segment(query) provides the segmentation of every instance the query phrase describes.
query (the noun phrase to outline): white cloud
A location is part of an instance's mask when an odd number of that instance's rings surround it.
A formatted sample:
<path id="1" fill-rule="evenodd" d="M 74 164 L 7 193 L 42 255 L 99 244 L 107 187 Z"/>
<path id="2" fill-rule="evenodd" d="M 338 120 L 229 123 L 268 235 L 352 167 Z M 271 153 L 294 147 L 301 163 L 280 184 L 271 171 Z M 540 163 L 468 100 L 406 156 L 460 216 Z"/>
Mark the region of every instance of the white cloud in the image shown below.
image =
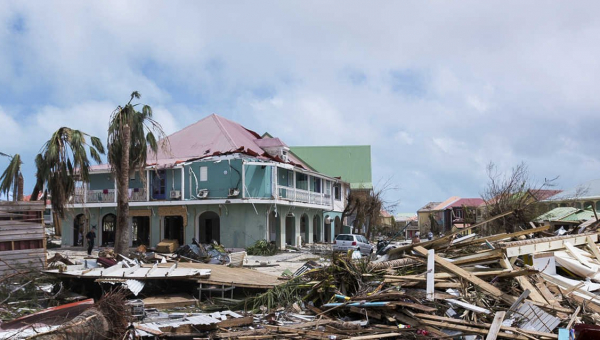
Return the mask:
<path id="1" fill-rule="evenodd" d="M 590 158 L 585 145 L 597 145 L 600 140 L 590 129 L 600 121 L 596 114 L 600 106 L 598 71 L 600 21 L 594 15 L 600 5 L 594 2 L 513 2 L 492 5 L 483 1 L 431 5 L 426 3 L 389 3 L 370 7 L 361 2 L 297 2 L 207 3 L 197 2 L 153 3 L 130 1 L 61 3 L 63 2 L 12 2 L 0 4 L 0 87 L 0 125 L 9 127 L 0 136 L 0 147 L 35 152 L 50 132 L 62 125 L 76 127 L 105 139 L 108 116 L 113 108 L 129 99 L 130 91 L 139 90 L 168 134 L 213 112 L 240 122 L 259 133 L 267 131 L 284 139 L 289 145 L 372 144 L 374 181 L 394 175 L 401 188 L 402 207 L 412 211 L 430 200 L 442 200 L 451 195 L 476 196 L 485 178 L 482 174 L 488 160 L 511 166 L 523 160 L 531 162 L 530 170 L 541 177 L 562 174 L 564 187 L 595 177 L 591 161 L 575 172 L 567 165 Z M 403 91 L 393 90 L 392 74 L 412 75 L 401 82 Z"/>

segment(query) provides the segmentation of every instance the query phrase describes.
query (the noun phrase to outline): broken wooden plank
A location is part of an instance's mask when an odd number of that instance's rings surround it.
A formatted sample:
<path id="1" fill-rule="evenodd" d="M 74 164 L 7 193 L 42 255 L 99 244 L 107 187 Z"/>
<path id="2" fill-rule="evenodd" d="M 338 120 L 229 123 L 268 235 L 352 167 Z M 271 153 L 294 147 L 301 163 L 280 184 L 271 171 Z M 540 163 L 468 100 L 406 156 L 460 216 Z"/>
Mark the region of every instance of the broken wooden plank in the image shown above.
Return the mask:
<path id="1" fill-rule="evenodd" d="M 435 254 L 433 249 L 429 249 L 431 250 L 428 250 L 427 263 L 427 279 L 426 288 L 427 296 L 427 300 L 432 301 L 435 299 L 434 277 L 435 271 L 435 262 L 434 258 Z"/>
<path id="2" fill-rule="evenodd" d="M 545 304 L 548 302 L 544 298 L 533 285 L 526 277 L 519 276 L 515 278 L 519 284 L 523 291 L 529 290 L 530 292 L 529 298 L 534 301 Z M 499 263 L 502 267 L 511 271 L 515 270 L 510 263 L 506 258 L 502 258 Z"/>
<path id="3" fill-rule="evenodd" d="M 388 338 L 396 338 L 401 336 L 403 334 L 399 333 L 387 333 L 385 334 L 379 334 L 363 336 L 358 336 L 349 338 L 349 340 L 367 340 L 371 339 Z"/>
<path id="4" fill-rule="evenodd" d="M 543 226 L 530 229 L 522 230 L 515 232 L 507 234 L 500 234 L 483 237 L 476 239 L 467 241 L 463 243 L 457 244 L 456 247 L 460 247 L 469 246 L 480 244 L 486 241 L 493 242 L 505 239 L 512 238 L 524 235 L 541 232 L 549 229 L 551 225 L 546 225 L 548 226 Z"/>
<path id="5" fill-rule="evenodd" d="M 492 295 L 493 296 L 509 303 L 513 302 L 515 298 L 507 295 L 503 293 L 500 289 L 482 280 L 461 268 L 442 258 L 438 255 L 434 255 L 435 262 L 443 268 L 448 271 L 470 282 L 477 287 Z M 420 246 L 413 248 L 416 252 L 424 256 L 427 255 L 427 250 Z"/>
<path id="6" fill-rule="evenodd" d="M 504 319 L 506 312 L 502 311 L 498 311 L 495 315 L 494 319 L 490 328 L 487 335 L 486 340 L 496 340 Z"/>
<path id="7" fill-rule="evenodd" d="M 581 309 L 581 305 L 580 307 L 579 305 L 571 317 L 569 322 L 566 328 L 569 330 L 571 329 Z"/>
<path id="8" fill-rule="evenodd" d="M 475 327 L 480 327 L 487 331 L 491 326 L 491 324 L 487 323 L 474 324 L 473 322 L 464 320 L 438 316 L 429 314 L 419 313 L 414 313 L 414 317 L 417 317 L 423 319 L 428 319 L 436 321 L 442 321 L 448 323 L 453 323 L 465 325 Z M 556 334 L 550 333 L 541 332 L 529 330 L 519 330 L 526 334 L 539 338 L 557 339 Z M 514 332 L 520 329 L 514 327 L 506 326 L 502 325 L 501 330 Z"/>
<path id="9" fill-rule="evenodd" d="M 253 316 L 249 316 L 238 318 L 233 318 L 225 320 L 222 321 L 217 324 L 219 328 L 226 328 L 243 326 L 250 325 L 253 323 Z"/>
<path id="10" fill-rule="evenodd" d="M 600 260 L 600 252 L 596 244 L 592 239 L 591 237 L 586 237 L 586 241 L 588 246 L 592 252 L 592 253 L 596 258 L 599 262 Z"/>
<path id="11" fill-rule="evenodd" d="M 456 330 L 464 332 L 468 334 L 477 334 L 488 335 L 488 329 L 479 328 L 470 326 L 466 326 L 447 322 L 441 322 L 430 320 L 422 319 L 421 323 L 442 328 Z M 521 340 L 528 340 L 528 338 L 522 335 L 518 335 L 504 332 L 500 332 L 496 335 L 501 338 Z"/>

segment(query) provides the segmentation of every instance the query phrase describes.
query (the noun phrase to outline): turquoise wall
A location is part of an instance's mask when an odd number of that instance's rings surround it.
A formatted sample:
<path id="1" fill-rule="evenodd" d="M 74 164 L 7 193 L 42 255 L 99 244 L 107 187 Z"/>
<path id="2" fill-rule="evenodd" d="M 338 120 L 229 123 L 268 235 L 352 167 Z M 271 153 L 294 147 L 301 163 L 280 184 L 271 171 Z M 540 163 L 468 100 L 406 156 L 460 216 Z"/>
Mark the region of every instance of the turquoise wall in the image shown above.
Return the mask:
<path id="1" fill-rule="evenodd" d="M 90 174 L 90 190 L 95 190 L 114 189 L 115 186 L 114 179 L 111 173 L 104 173 L 100 174 Z"/>
<path id="2" fill-rule="evenodd" d="M 253 204 L 243 203 L 239 204 L 209 204 L 187 205 L 187 212 L 188 225 L 184 227 L 185 243 L 191 243 L 192 238 L 199 238 L 198 218 L 203 212 L 212 211 L 219 215 L 220 233 L 220 241 L 226 248 L 245 248 L 266 237 L 267 219 L 267 212 L 271 206 L 267 204 Z M 286 234 L 285 240 L 295 244 L 296 238 L 290 234 L 296 231 L 300 232 L 300 216 L 306 214 L 308 218 L 306 227 L 312 229 L 312 223 L 314 215 L 319 215 L 321 224 L 326 214 L 333 219 L 340 213 L 331 212 L 325 213 L 317 209 L 291 209 L 281 206 L 279 210 L 279 220 L 284 230 L 278 229 L 276 233 L 280 236 L 282 231 Z M 150 246 L 155 247 L 164 237 L 164 226 L 163 217 L 158 215 L 158 207 L 133 207 L 133 209 L 150 209 L 154 212 L 150 218 Z M 97 227 L 98 240 L 97 244 L 101 244 L 101 223 L 104 216 L 111 213 L 116 214 L 115 207 L 108 208 L 88 208 L 89 214 L 89 225 Z M 73 220 L 78 214 L 83 213 L 83 209 L 73 209 L 68 214 L 62 225 L 63 229 L 62 244 L 70 247 L 73 243 Z M 286 214 L 292 211 L 296 216 L 292 227 L 285 230 Z M 306 241 L 312 238 L 307 229 L 302 236 Z M 327 228 L 326 232 L 333 234 L 333 222 L 331 228 Z"/>
<path id="3" fill-rule="evenodd" d="M 267 166 L 263 167 L 258 165 L 246 165 L 245 168 L 245 178 L 246 186 L 248 190 L 246 193 L 246 197 L 263 198 L 268 198 L 272 197 L 271 177 L 272 173 L 272 167 Z"/>
<path id="4" fill-rule="evenodd" d="M 220 162 L 208 161 L 199 161 L 185 166 L 186 182 L 186 199 L 193 199 L 190 192 L 190 182 L 192 186 L 192 193 L 196 194 L 196 182 L 198 189 L 208 189 L 209 193 L 208 198 L 228 198 L 229 188 L 237 188 L 240 192 L 241 198 L 241 170 L 242 160 L 221 160 Z M 204 182 L 200 181 L 200 167 L 207 166 L 207 181 Z M 197 180 L 190 174 L 190 168 L 195 173 Z"/>

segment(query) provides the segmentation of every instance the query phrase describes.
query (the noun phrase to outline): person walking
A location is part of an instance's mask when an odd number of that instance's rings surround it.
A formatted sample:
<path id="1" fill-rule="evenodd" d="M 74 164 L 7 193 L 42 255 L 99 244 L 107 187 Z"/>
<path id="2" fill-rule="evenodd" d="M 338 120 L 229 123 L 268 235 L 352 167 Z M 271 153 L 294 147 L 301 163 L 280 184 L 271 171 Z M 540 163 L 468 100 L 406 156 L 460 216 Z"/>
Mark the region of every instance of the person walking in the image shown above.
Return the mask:
<path id="1" fill-rule="evenodd" d="M 96 236 L 96 232 L 95 234 L 96 229 L 94 226 L 86 235 L 86 239 L 88 243 L 88 250 L 87 248 L 88 255 L 91 255 L 93 247 L 94 247 L 94 243 Z"/>

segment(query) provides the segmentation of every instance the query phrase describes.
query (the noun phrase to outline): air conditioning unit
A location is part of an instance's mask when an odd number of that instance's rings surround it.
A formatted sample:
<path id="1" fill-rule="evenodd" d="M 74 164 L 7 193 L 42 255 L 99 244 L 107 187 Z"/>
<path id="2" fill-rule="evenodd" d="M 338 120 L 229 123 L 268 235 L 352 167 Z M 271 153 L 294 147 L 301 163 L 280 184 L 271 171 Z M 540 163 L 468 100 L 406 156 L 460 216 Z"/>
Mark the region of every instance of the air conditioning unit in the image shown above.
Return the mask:
<path id="1" fill-rule="evenodd" d="M 181 197 L 181 191 L 179 190 L 174 190 L 170 191 L 170 198 L 173 199 L 180 199 Z"/>
<path id="2" fill-rule="evenodd" d="M 239 195 L 240 193 L 240 191 L 238 189 L 234 188 L 230 188 L 228 193 L 228 197 L 234 197 Z"/>
<path id="3" fill-rule="evenodd" d="M 207 198 L 208 194 L 209 194 L 209 190 L 207 189 L 202 189 L 198 190 L 198 191 L 196 196 L 199 198 Z"/>

